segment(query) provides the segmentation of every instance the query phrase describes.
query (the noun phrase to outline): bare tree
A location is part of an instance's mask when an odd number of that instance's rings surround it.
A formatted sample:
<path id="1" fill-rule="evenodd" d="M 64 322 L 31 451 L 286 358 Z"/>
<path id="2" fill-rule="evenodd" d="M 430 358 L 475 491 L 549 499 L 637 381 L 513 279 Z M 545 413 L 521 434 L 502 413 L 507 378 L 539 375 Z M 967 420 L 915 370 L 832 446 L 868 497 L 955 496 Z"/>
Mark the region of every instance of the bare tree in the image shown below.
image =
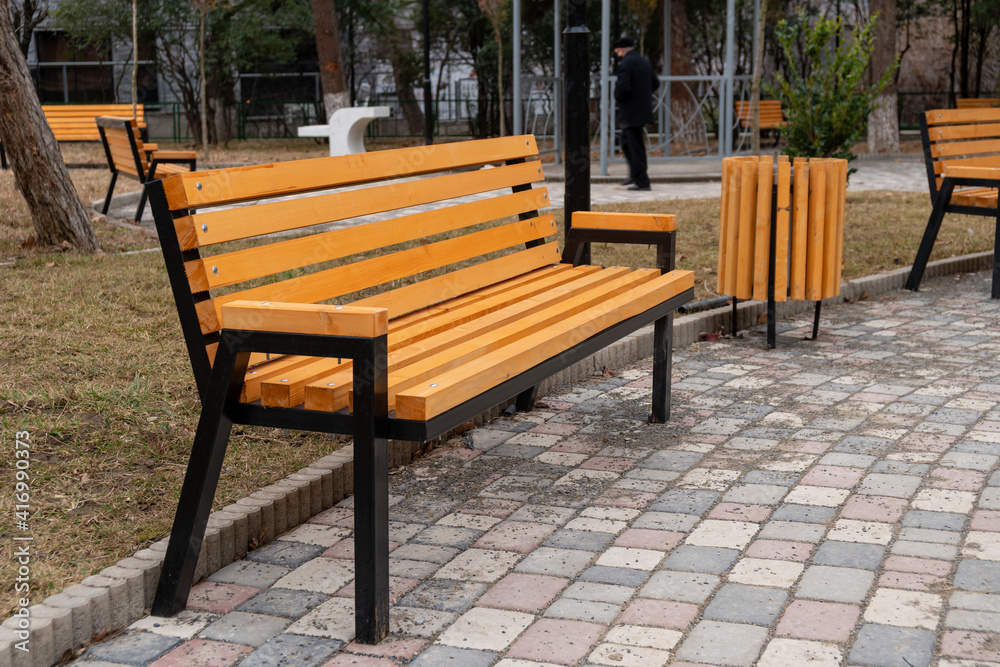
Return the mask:
<path id="1" fill-rule="evenodd" d="M 27 202 L 39 243 L 45 245 L 61 245 L 65 242 L 80 251 L 90 253 L 98 252 L 100 247 L 89 218 L 71 180 L 56 140 L 45 118 L 29 72 L 26 60 L 17 40 L 8 5 L 0 2 L 0 137 L 9 153 L 17 186 Z"/>
<path id="2" fill-rule="evenodd" d="M 497 50 L 497 77 L 499 108 L 499 132 L 500 136 L 506 136 L 506 126 L 504 108 L 502 28 L 506 20 L 506 0 L 478 0 L 479 7 L 489 20 L 493 28 L 494 34 L 494 40 Z"/>
<path id="3" fill-rule="evenodd" d="M 328 120 L 336 110 L 348 106 L 350 102 L 350 93 L 347 89 L 346 79 L 344 73 L 343 61 L 338 21 L 333 0 L 311 0 L 311 5 L 319 66 L 321 88 L 326 115 Z"/>
<path id="4" fill-rule="evenodd" d="M 22 55 L 26 58 L 34 28 L 48 17 L 48 0 L 2 0 L 1 4 L 5 4 L 9 9 L 14 33 L 17 38 Z"/>
<path id="5" fill-rule="evenodd" d="M 868 118 L 868 150 L 872 153 L 899 153 L 899 133 L 896 80 L 893 76 L 878 97 L 874 108 Z M 871 0 L 872 11 L 878 15 L 873 36 L 874 48 L 870 63 L 871 81 L 879 81 L 886 72 L 895 67 L 898 57 L 896 46 L 896 8 L 897 0 Z"/>

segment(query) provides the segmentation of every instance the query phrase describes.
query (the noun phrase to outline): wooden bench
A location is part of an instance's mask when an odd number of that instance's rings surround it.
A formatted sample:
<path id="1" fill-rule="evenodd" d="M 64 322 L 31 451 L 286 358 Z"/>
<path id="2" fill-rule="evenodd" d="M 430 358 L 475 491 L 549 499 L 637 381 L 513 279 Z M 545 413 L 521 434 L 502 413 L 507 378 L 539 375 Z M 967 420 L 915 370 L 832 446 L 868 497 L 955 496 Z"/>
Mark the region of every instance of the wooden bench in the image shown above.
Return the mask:
<path id="1" fill-rule="evenodd" d="M 119 174 L 124 174 L 144 184 L 158 176 L 190 171 L 194 171 L 196 167 L 196 153 L 187 151 L 159 151 L 157 144 L 145 144 L 140 137 L 136 122 L 129 118 L 98 117 L 95 124 L 104 147 L 111 174 L 111 179 L 101 212 L 107 214 L 115 185 Z M 140 222 L 147 196 L 144 188 L 135 215 L 135 221 Z"/>
<path id="2" fill-rule="evenodd" d="M 133 109 L 131 104 L 88 104 L 84 105 L 42 105 L 42 110 L 57 141 L 100 141 L 101 137 L 95 122 L 98 117 L 105 116 L 132 117 Z M 144 133 L 146 128 L 145 109 L 143 104 L 137 104 L 136 109 L 136 126 Z M 7 169 L 7 163 L 2 142 L 0 140 L 0 167 Z"/>
<path id="3" fill-rule="evenodd" d="M 959 109 L 970 109 L 996 107 L 1000 106 L 1000 99 L 996 98 L 956 98 L 956 107 Z"/>
<path id="4" fill-rule="evenodd" d="M 920 116 L 921 132 L 932 210 L 906 285 L 907 289 L 917 291 L 945 214 L 954 213 L 992 217 L 997 217 L 995 240 L 991 297 L 1000 299 L 1000 218 L 998 203 L 998 188 L 1000 184 L 1000 108 L 977 108 L 956 110 L 931 110 Z"/>
<path id="5" fill-rule="evenodd" d="M 777 158 L 750 156 L 725 158 L 723 162 L 718 271 L 719 293 L 735 297 L 732 330 L 736 331 L 736 300 L 768 301 L 768 347 L 775 347 L 775 303 L 788 300 L 807 300 L 816 302 L 812 339 L 817 337 L 821 300 L 838 295 L 841 288 L 847 161 L 842 159 L 796 158 L 791 162 L 783 155 Z"/>
<path id="6" fill-rule="evenodd" d="M 372 644 L 385 636 L 388 628 L 388 578 L 387 439 L 427 442 L 513 397 L 521 410 L 532 407 L 539 382 L 643 326 L 655 322 L 652 421 L 668 419 L 673 311 L 693 296 L 693 273 L 674 270 L 674 215 L 576 213 L 565 253 L 559 253 L 554 216 L 537 212 L 549 204 L 541 167 L 533 136 L 518 136 L 168 176 L 147 185 L 169 278 L 203 406 L 152 613 L 167 617 L 185 607 L 232 423 L 354 434 L 356 639 Z M 627 242 L 657 246 L 657 270 L 576 265 L 587 242 Z M 382 213 L 392 217 L 345 227 L 353 218 Z M 312 232 L 292 238 L 288 232 Z"/>
<path id="7" fill-rule="evenodd" d="M 780 132 L 784 127 L 786 123 L 781 106 L 780 100 L 760 100 L 759 113 L 759 128 L 762 132 L 769 131 L 773 133 L 776 146 L 780 138 Z M 735 101 L 734 106 L 740 132 L 748 132 L 752 130 L 753 123 L 750 101 Z"/>

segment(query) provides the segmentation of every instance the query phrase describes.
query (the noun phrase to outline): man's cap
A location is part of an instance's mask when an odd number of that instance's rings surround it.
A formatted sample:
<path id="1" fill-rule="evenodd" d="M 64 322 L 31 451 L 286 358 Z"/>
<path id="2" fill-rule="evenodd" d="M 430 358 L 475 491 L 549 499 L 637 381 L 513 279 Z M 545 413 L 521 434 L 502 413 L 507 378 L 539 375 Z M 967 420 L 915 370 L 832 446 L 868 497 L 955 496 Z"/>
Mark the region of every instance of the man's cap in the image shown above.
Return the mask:
<path id="1" fill-rule="evenodd" d="M 631 39 L 627 37 L 621 37 L 614 41 L 612 47 L 613 49 L 626 48 L 630 48 L 635 46 L 635 42 Z"/>

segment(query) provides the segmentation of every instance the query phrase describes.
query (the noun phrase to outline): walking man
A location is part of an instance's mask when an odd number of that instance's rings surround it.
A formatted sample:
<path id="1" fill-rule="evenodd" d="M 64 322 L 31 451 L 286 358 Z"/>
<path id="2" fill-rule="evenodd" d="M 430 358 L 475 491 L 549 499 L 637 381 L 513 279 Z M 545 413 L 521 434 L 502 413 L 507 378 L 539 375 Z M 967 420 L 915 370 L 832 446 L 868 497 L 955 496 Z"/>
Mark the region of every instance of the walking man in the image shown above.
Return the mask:
<path id="1" fill-rule="evenodd" d="M 651 190 L 647 167 L 647 161 L 644 139 L 644 125 L 654 122 L 652 96 L 659 86 L 659 82 L 648 60 L 634 50 L 634 41 L 624 37 L 614 41 L 613 48 L 616 56 L 620 59 L 616 73 L 617 79 L 613 95 L 619 106 L 619 120 L 621 127 L 621 143 L 623 152 L 628 163 L 630 176 L 623 184 L 631 186 L 627 190 L 646 191 Z"/>

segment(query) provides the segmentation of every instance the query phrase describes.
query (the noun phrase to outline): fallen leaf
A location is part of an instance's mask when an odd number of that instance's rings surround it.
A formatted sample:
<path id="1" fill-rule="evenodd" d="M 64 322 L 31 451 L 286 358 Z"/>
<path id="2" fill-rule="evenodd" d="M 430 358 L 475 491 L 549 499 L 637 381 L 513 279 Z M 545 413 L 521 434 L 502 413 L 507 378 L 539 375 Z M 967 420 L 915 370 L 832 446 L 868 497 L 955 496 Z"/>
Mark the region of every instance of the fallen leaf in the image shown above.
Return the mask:
<path id="1" fill-rule="evenodd" d="M 33 248 L 36 244 L 36 237 L 33 235 L 29 235 L 28 238 L 19 246 L 23 249 L 29 249 Z"/>
<path id="2" fill-rule="evenodd" d="M 45 266 L 50 268 L 55 266 L 55 262 L 53 262 L 49 261 L 51 262 L 46 262 Z"/>
<path id="3" fill-rule="evenodd" d="M 65 251 L 71 250 L 74 247 L 68 241 L 64 240 L 59 244 L 60 248 Z"/>

